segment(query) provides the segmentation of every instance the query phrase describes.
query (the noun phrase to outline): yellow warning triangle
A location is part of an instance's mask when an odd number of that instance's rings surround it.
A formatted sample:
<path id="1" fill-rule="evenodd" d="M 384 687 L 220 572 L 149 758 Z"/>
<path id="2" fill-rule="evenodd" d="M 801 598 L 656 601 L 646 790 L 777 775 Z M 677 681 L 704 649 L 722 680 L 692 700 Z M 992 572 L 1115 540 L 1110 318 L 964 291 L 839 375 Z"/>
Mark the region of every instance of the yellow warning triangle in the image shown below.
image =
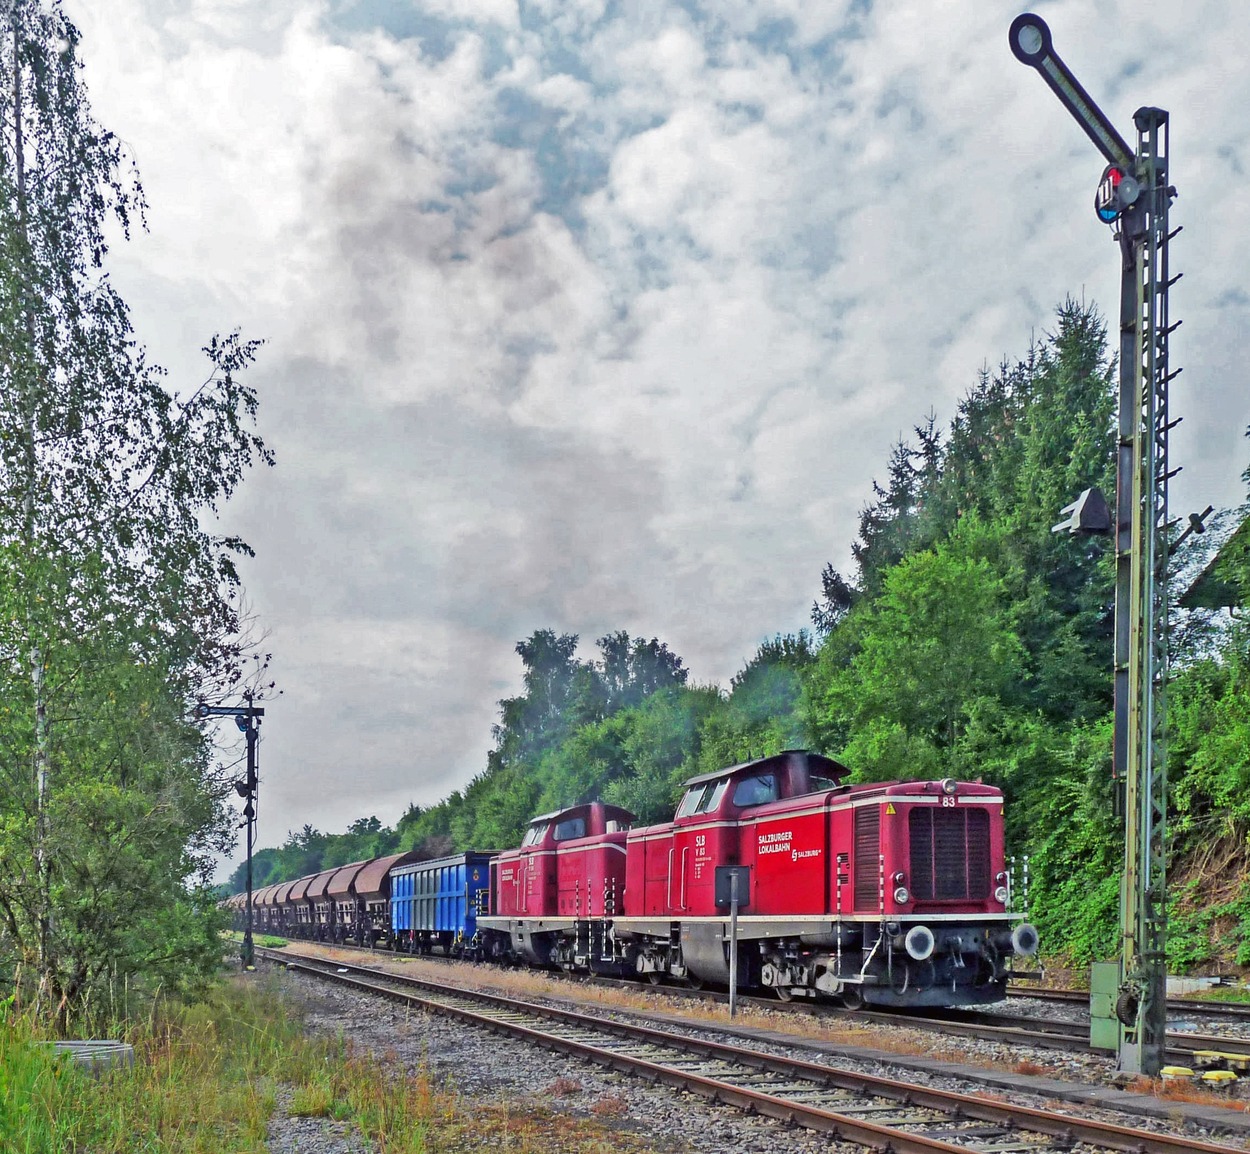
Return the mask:
<path id="1" fill-rule="evenodd" d="M 895 815 L 896 811 L 892 803 L 887 803 L 886 815 Z"/>

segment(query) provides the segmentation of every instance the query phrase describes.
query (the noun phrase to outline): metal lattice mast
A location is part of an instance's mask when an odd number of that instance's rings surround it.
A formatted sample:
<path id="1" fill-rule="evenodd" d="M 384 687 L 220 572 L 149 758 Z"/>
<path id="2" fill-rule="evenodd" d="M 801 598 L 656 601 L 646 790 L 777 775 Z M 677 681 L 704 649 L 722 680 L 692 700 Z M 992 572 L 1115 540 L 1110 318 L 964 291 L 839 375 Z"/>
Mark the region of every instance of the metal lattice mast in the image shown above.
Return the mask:
<path id="1" fill-rule="evenodd" d="M 1168 270 L 1169 208 L 1176 191 L 1168 183 L 1168 113 L 1143 107 L 1136 112 L 1137 146 L 1131 149 L 1054 51 L 1049 28 L 1041 18 L 1026 12 L 1011 23 L 1010 44 L 1016 58 L 1036 69 L 1108 162 L 1094 202 L 1099 218 L 1115 226 L 1122 253 L 1116 511 L 1109 525 L 1103 500 L 1088 501 L 1091 489 L 1066 510 L 1073 518 L 1054 529 L 1113 533 L 1116 555 L 1113 776 L 1124 800 L 1125 852 L 1121 892 L 1121 955 L 1116 1015 L 1120 1020 L 1119 1063 L 1123 1071 L 1157 1076 L 1164 1063 L 1167 901 L 1165 859 L 1166 837 L 1165 688 L 1168 669 L 1167 624 L 1169 383 L 1179 370 L 1170 370 L 1168 291 L 1174 280 Z"/>
<path id="2" fill-rule="evenodd" d="M 1138 132 L 1134 175 L 1141 189 L 1140 200 L 1120 216 L 1118 235 L 1122 251 L 1121 332 L 1116 554 L 1115 775 L 1125 792 L 1126 846 L 1121 898 L 1122 920 L 1121 1069 L 1155 1075 L 1164 1064 L 1166 957 L 1166 794 L 1165 715 L 1168 662 L 1167 622 L 1169 381 L 1177 374 L 1169 368 L 1168 343 L 1173 326 L 1169 319 L 1168 212 L 1174 192 L 1168 184 L 1168 116 L 1160 109 L 1142 108 L 1134 116 Z"/>

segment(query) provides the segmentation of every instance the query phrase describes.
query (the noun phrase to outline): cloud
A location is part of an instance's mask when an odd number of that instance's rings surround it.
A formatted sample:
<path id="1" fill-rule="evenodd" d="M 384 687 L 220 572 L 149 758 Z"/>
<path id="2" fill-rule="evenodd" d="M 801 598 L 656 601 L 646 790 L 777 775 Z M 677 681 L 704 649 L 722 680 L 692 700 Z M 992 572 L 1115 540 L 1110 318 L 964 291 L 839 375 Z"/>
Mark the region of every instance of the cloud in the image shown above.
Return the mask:
<path id="1" fill-rule="evenodd" d="M 140 335 L 180 381 L 192 379 L 203 336 L 237 324 L 269 340 L 255 378 L 278 469 L 253 479 L 227 516 L 259 550 L 246 575 L 287 692 L 266 718 L 264 840 L 307 822 L 335 829 L 370 811 L 391 822 L 406 801 L 433 802 L 482 768 L 497 700 L 519 684 L 514 642 L 540 626 L 595 637 L 615 627 L 665 638 L 701 679 L 727 680 L 763 637 L 803 625 L 825 561 L 846 565 L 858 511 L 893 442 L 932 409 L 944 423 L 983 363 L 1022 353 L 1068 292 L 1117 310 L 1118 252 L 1090 209 L 1101 161 L 1047 88 L 1007 50 L 1011 6 L 789 2 L 611 6 L 600 2 L 411 4 L 118 0 L 105 11 L 75 2 L 96 112 L 134 149 L 152 202 L 151 233 L 115 251 L 115 276 L 133 306 Z M 1058 50 L 1127 135 L 1138 104 L 1172 109 L 1177 183 L 1179 359 L 1176 508 L 1238 500 L 1250 395 L 1236 351 L 1247 326 L 1245 168 L 1250 79 L 1224 45 L 1250 30 L 1250 14 L 1232 3 L 1084 5 L 1065 0 L 1047 7 Z"/>

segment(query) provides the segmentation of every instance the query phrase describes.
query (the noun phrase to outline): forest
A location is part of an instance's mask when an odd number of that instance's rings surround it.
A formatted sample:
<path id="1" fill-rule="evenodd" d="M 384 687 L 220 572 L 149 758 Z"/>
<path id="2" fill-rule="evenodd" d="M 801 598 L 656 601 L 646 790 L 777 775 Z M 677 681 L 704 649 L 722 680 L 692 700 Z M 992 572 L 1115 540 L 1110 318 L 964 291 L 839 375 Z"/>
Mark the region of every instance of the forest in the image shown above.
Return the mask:
<path id="1" fill-rule="evenodd" d="M 1005 791 L 1009 854 L 1029 858 L 1032 915 L 1052 953 L 1076 963 L 1114 954 L 1122 841 L 1111 776 L 1111 668 L 1114 562 L 1106 539 L 1052 533 L 1060 509 L 1091 485 L 1114 494 L 1114 373 L 1104 318 L 1094 305 L 1070 299 L 1057 308 L 1052 328 L 1019 358 L 982 371 L 946 428 L 926 415 L 892 449 L 859 519 L 851 570 L 815 573 L 811 628 L 766 639 L 726 688 L 692 682 L 681 658 L 664 641 L 615 632 L 596 640 L 597 656 L 580 657 L 578 637 L 544 627 L 515 646 L 525 674 L 521 693 L 501 701 L 486 766 L 465 787 L 428 809 L 411 805 L 392 829 L 367 816 L 336 836 L 306 827 L 255 856 L 256 887 L 367 857 L 414 847 L 427 855 L 513 846 L 532 815 L 597 797 L 629 808 L 642 823 L 667 819 L 687 777 L 792 747 L 817 749 L 847 763 L 857 781 L 951 776 L 994 784 Z M 1250 964 L 1250 887 L 1246 873 L 1250 825 L 1250 636 L 1243 614 L 1250 574 L 1244 507 L 1216 512 L 1205 533 L 1180 540 L 1172 558 L 1171 680 L 1169 687 L 1171 966 Z M 243 886 L 242 866 L 228 888 Z"/>

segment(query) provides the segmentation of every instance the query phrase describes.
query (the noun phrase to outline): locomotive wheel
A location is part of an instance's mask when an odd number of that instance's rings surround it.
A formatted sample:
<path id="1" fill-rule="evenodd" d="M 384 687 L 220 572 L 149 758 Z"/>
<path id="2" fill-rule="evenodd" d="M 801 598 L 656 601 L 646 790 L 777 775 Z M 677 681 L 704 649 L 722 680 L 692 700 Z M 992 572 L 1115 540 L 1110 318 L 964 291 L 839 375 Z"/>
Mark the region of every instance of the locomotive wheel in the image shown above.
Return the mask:
<path id="1" fill-rule="evenodd" d="M 704 988 L 705 984 L 704 979 L 688 974 L 684 980 L 687 987 L 693 990 L 700 990 Z"/>
<path id="2" fill-rule="evenodd" d="M 846 1009 L 853 1011 L 862 1009 L 864 1003 L 864 999 L 862 991 L 858 985 L 846 985 L 840 995 L 843 1004 Z"/>
<path id="3" fill-rule="evenodd" d="M 648 971 L 646 976 L 650 984 L 657 987 L 663 983 L 664 976 L 662 972 L 658 971 Z"/>
<path id="4" fill-rule="evenodd" d="M 772 988 L 780 1001 L 788 1003 L 792 1001 L 794 996 L 792 988 L 787 986 L 777 986 Z"/>

